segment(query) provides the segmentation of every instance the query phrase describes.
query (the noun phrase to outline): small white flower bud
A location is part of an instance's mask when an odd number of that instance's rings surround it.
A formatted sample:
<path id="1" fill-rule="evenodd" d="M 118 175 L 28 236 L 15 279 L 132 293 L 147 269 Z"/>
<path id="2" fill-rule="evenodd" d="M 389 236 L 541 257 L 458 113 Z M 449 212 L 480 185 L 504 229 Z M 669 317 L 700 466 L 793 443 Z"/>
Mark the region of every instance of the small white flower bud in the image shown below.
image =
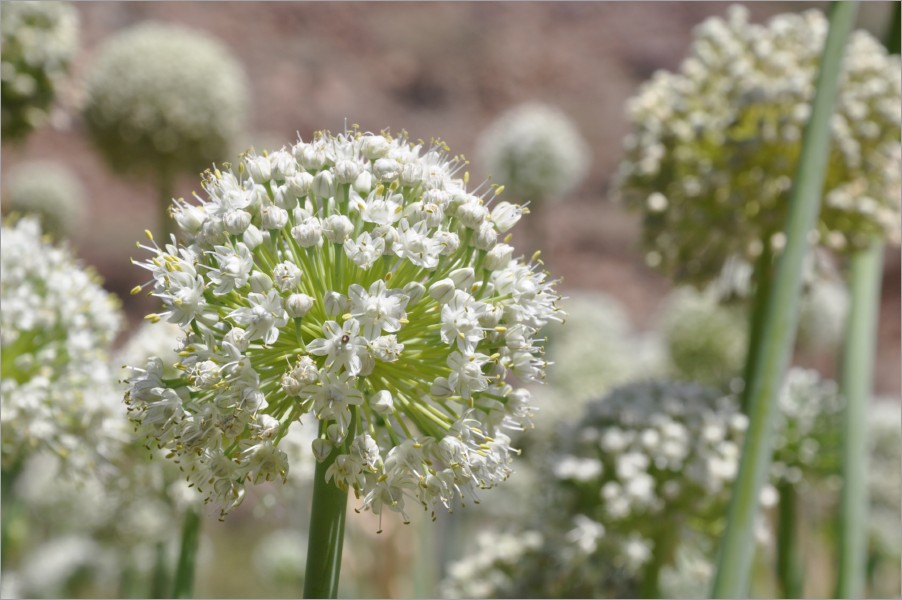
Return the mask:
<path id="1" fill-rule="evenodd" d="M 372 160 L 384 157 L 390 150 L 390 143 L 383 135 L 369 135 L 363 137 L 361 141 L 361 150 L 363 154 L 367 159 Z"/>
<path id="2" fill-rule="evenodd" d="M 260 213 L 261 221 L 261 228 L 269 230 L 278 230 L 283 228 L 286 224 L 288 220 L 288 214 L 286 210 L 274 205 L 262 206 Z"/>
<path id="3" fill-rule="evenodd" d="M 287 261 L 283 261 L 275 266 L 272 271 L 275 284 L 280 291 L 286 292 L 295 289 L 300 282 L 301 278 L 301 271 L 295 264 Z"/>
<path id="4" fill-rule="evenodd" d="M 390 225 L 381 225 L 374 228 L 371 234 L 374 238 L 379 237 L 384 240 L 385 244 L 384 255 L 393 255 L 394 253 L 392 246 L 400 240 L 400 236 L 396 228 Z"/>
<path id="5" fill-rule="evenodd" d="M 301 247 L 306 248 L 322 244 L 322 227 L 320 221 L 315 217 L 310 217 L 305 220 L 291 229 L 291 234 Z"/>
<path id="6" fill-rule="evenodd" d="M 281 388 L 284 393 L 289 396 L 298 396 L 303 388 L 303 384 L 293 377 L 293 372 L 289 372 L 282 375 L 280 382 Z"/>
<path id="7" fill-rule="evenodd" d="M 331 453 L 334 448 L 334 444 L 329 440 L 322 438 L 318 438 L 312 441 L 312 450 L 317 462 L 323 462 Z"/>
<path id="8" fill-rule="evenodd" d="M 422 297 L 426 290 L 425 285 L 415 281 L 407 284 L 403 289 L 404 293 L 409 297 L 408 306 L 412 306 Z"/>
<path id="9" fill-rule="evenodd" d="M 399 359 L 404 347 L 404 345 L 397 342 L 397 338 L 394 334 L 377 337 L 370 345 L 370 349 L 374 357 L 384 362 L 394 362 Z"/>
<path id="10" fill-rule="evenodd" d="M 350 301 L 346 296 L 334 291 L 329 291 L 324 298 L 324 306 L 328 316 L 337 316 L 347 313 L 350 308 Z"/>
<path id="11" fill-rule="evenodd" d="M 354 226 L 346 215 L 331 215 L 323 220 L 322 227 L 322 234 L 330 241 L 337 244 L 343 244 L 353 230 Z"/>
<path id="12" fill-rule="evenodd" d="M 328 425 L 326 429 L 326 433 L 327 439 L 331 440 L 334 444 L 341 444 L 345 438 L 346 432 L 346 428 L 341 427 L 338 423 L 333 423 Z"/>
<path id="13" fill-rule="evenodd" d="M 445 304 L 452 299 L 456 288 L 454 281 L 449 278 L 445 278 L 433 284 L 428 288 L 428 292 L 431 297 L 435 299 L 441 304 Z"/>
<path id="14" fill-rule="evenodd" d="M 499 232 L 504 233 L 513 227 L 522 217 L 523 211 L 521 206 L 504 201 L 501 201 L 492 211 L 491 218 Z"/>
<path id="15" fill-rule="evenodd" d="M 447 397 L 452 395 L 454 391 L 447 378 L 439 377 L 431 384 L 430 393 L 436 397 Z"/>
<path id="16" fill-rule="evenodd" d="M 380 158 L 374 162 L 372 169 L 373 175 L 377 180 L 385 182 L 392 181 L 398 177 L 400 172 L 401 167 L 397 160 L 386 158 Z"/>
<path id="17" fill-rule="evenodd" d="M 372 188 L 372 183 L 373 179 L 372 174 L 368 171 L 363 171 L 354 179 L 353 189 L 362 195 L 368 194 Z"/>
<path id="18" fill-rule="evenodd" d="M 333 169 L 335 177 L 335 182 L 340 184 L 353 183 L 361 171 L 361 166 L 357 161 L 343 159 L 337 162 Z"/>
<path id="19" fill-rule="evenodd" d="M 314 177 L 312 184 L 312 190 L 315 196 L 322 198 L 329 198 L 335 195 L 335 185 L 332 173 L 328 170 L 324 170 L 317 173 Z"/>
<path id="20" fill-rule="evenodd" d="M 173 210 L 173 217 L 181 229 L 185 232 L 195 234 L 200 231 L 207 217 L 206 207 L 187 204 L 184 204 Z"/>
<path id="21" fill-rule="evenodd" d="M 486 268 L 492 271 L 498 270 L 507 266 L 511 261 L 514 248 L 507 244 L 501 243 L 495 245 L 487 254 L 485 258 L 484 264 Z"/>
<path id="22" fill-rule="evenodd" d="M 299 164 L 309 170 L 319 170 L 326 164 L 327 160 L 325 153 L 322 149 L 318 148 L 311 144 L 298 144 L 293 149 L 293 153 Z"/>
<path id="23" fill-rule="evenodd" d="M 453 271 L 449 274 L 449 278 L 453 281 L 456 288 L 466 291 L 469 291 L 471 287 L 475 282 L 475 272 L 473 268 L 469 267 L 460 268 Z"/>
<path id="24" fill-rule="evenodd" d="M 245 161 L 245 165 L 249 175 L 255 183 L 261 184 L 270 181 L 272 175 L 270 162 L 268 158 L 264 156 L 259 155 L 255 156 L 248 156 Z"/>
<path id="25" fill-rule="evenodd" d="M 225 231 L 232 235 L 239 235 L 243 233 L 251 223 L 251 214 L 243 210 L 231 210 L 223 218 L 223 226 Z"/>
<path id="26" fill-rule="evenodd" d="M 392 396 L 388 390 L 381 390 L 370 398 L 370 406 L 376 414 L 384 415 L 388 415 L 392 413 L 394 408 Z"/>
<path id="27" fill-rule="evenodd" d="M 491 221 L 486 221 L 480 226 L 474 241 L 474 246 L 480 250 L 491 250 L 497 242 L 498 233 Z"/>
<path id="28" fill-rule="evenodd" d="M 439 254 L 445 256 L 450 255 L 456 252 L 460 245 L 460 240 L 457 234 L 449 231 L 439 230 L 434 233 L 433 238 L 435 240 L 440 244 L 441 249 Z"/>
<path id="29" fill-rule="evenodd" d="M 456 213 L 457 217 L 465 227 L 476 230 L 480 227 L 485 220 L 488 214 L 488 210 L 482 204 L 471 202 L 458 206 Z"/>
<path id="30" fill-rule="evenodd" d="M 417 162 L 407 162 L 402 167 L 399 176 L 399 180 L 402 185 L 409 186 L 418 184 L 423 177 L 423 167 Z"/>
<path id="31" fill-rule="evenodd" d="M 309 295 L 298 293 L 290 294 L 285 302 L 285 309 L 290 318 L 302 318 L 307 314 L 314 304 L 314 299 Z"/>
<path id="32" fill-rule="evenodd" d="M 300 197 L 305 196 L 309 193 L 312 186 L 313 176 L 305 170 L 287 177 L 286 182 L 286 189 L 289 194 L 295 197 Z"/>
<path id="33" fill-rule="evenodd" d="M 242 237 L 242 241 L 248 248 L 252 250 L 264 242 L 264 233 L 251 223 L 244 231 Z"/>
<path id="34" fill-rule="evenodd" d="M 273 282 L 268 275 L 260 271 L 254 271 L 249 278 L 249 282 L 252 292 L 259 293 L 266 294 L 273 286 Z"/>
<path id="35" fill-rule="evenodd" d="M 271 168 L 271 178 L 275 180 L 286 180 L 297 172 L 297 164 L 293 156 L 284 150 L 271 152 L 268 156 Z"/>
<path id="36" fill-rule="evenodd" d="M 243 352 L 246 349 L 249 342 L 246 330 L 240 327 L 232 327 L 232 329 L 224 335 L 223 340 L 224 342 L 232 345 L 239 350 Z"/>

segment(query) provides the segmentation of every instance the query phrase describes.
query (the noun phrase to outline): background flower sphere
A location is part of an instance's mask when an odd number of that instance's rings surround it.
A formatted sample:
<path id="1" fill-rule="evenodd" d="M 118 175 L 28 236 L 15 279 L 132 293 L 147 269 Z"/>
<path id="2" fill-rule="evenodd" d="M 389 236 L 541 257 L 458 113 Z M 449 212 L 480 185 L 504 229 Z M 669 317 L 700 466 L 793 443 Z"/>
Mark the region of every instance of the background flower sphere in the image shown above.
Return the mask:
<path id="1" fill-rule="evenodd" d="M 10 174 L 2 195 L 4 212 L 37 215 L 40 220 L 42 230 L 58 238 L 68 237 L 78 230 L 85 216 L 84 190 L 79 180 L 74 174 L 61 164 L 43 161 L 36 161 L 17 165 Z"/>
<path id="2" fill-rule="evenodd" d="M 400 138 L 354 132 L 334 136 L 326 133 L 271 153 L 245 155 L 232 171 L 207 171 L 203 185 L 207 198 L 194 205 L 178 199 L 173 210 L 185 241 L 147 248 L 154 256 L 138 264 L 152 272 L 152 293 L 163 301 L 164 311 L 151 316 L 180 324 L 186 336 L 180 348 L 179 379 L 162 378 L 163 361 L 155 358 L 134 371 L 126 401 L 142 432 L 171 450 L 196 487 L 228 509 L 241 501 L 246 483 L 284 478 L 289 465 L 278 445 L 290 425 L 312 412 L 322 425 L 311 450 L 320 461 L 335 453 L 325 478 L 344 488 L 353 488 L 367 508 L 379 513 L 385 506 L 406 515 L 405 496 L 427 507 L 473 497 L 476 489 L 492 487 L 509 475 L 512 449 L 506 432 L 528 425 L 529 393 L 513 384 L 542 380 L 545 366 L 538 331 L 549 322 L 562 320 L 557 295 L 538 264 L 515 256 L 513 247 L 497 239 L 521 217 L 521 209 L 490 192 L 483 198 L 466 190 L 466 177 L 457 177 L 464 164 L 437 141 L 428 147 Z"/>
<path id="3" fill-rule="evenodd" d="M 2 45 L 0 64 L 0 110 L 4 140 L 20 139 L 47 121 L 50 107 L 56 95 L 59 82 L 67 72 L 77 49 L 78 39 L 78 15 L 73 6 L 63 2 L 9 2 L 4 4 L 0 22 Z"/>
<path id="4" fill-rule="evenodd" d="M 212 162 L 228 156 L 232 141 L 242 130 L 246 117 L 248 101 L 247 82 L 242 68 L 221 43 L 198 32 L 183 27 L 158 23 L 146 23 L 120 33 L 105 43 L 98 51 L 98 56 L 86 76 L 86 100 L 84 115 L 88 130 L 98 149 L 115 170 L 170 178 L 176 174 L 200 171 Z"/>

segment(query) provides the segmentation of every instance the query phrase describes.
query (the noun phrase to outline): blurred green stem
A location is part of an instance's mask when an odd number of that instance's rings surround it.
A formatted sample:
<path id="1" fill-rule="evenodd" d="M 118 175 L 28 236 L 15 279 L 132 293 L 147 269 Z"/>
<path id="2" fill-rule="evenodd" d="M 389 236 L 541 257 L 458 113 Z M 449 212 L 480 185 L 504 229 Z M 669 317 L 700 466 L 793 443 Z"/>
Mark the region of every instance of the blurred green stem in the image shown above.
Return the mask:
<path id="1" fill-rule="evenodd" d="M 757 260 L 752 276 L 755 283 L 755 290 L 752 310 L 749 325 L 745 369 L 743 373 L 743 388 L 747 387 L 755 369 L 757 357 L 762 338 L 761 333 L 774 273 L 773 264 L 773 254 L 770 244 L 766 243 L 763 247 L 762 251 Z M 748 415 L 748 395 L 743 393 L 741 410 L 744 414 Z"/>
<path id="2" fill-rule="evenodd" d="M 168 588 L 167 583 L 167 576 L 165 544 L 162 542 L 157 542 L 155 549 L 155 562 L 152 574 L 150 593 L 150 598 L 163 598 Z"/>
<path id="3" fill-rule="evenodd" d="M 850 260 L 851 305 L 842 360 L 840 390 L 846 401 L 845 416 L 843 420 L 842 459 L 843 484 L 840 501 L 839 564 L 839 576 L 837 586 L 837 598 L 860 598 L 864 592 L 866 575 L 868 487 L 867 477 L 868 459 L 868 430 L 867 413 L 872 387 L 877 320 L 879 309 L 882 269 L 883 243 L 875 240 L 868 249 L 855 251 Z"/>
<path id="4" fill-rule="evenodd" d="M 821 62 L 810 119 L 804 131 L 798 168 L 791 193 L 786 231 L 786 245 L 778 260 L 761 327 L 761 339 L 750 379 L 744 389 L 749 420 L 739 472 L 733 490 L 726 529 L 720 547 L 712 594 L 716 598 L 734 598 L 746 596 L 755 547 L 754 523 L 758 513 L 760 493 L 768 474 L 772 455 L 772 433 L 776 412 L 776 399 L 791 356 L 797 325 L 803 263 L 809 245 L 808 238 L 817 221 L 830 146 L 830 121 L 835 106 L 840 68 L 845 44 L 854 22 L 857 4 L 849 2 L 835 2 L 831 9 L 829 30 Z"/>
<path id="5" fill-rule="evenodd" d="M 794 486 L 783 481 L 778 487 L 779 500 L 778 509 L 777 554 L 777 573 L 781 587 L 783 598 L 802 598 L 804 589 L 804 565 L 801 551 L 799 530 L 802 524 L 802 520 L 798 518 L 798 497 Z"/>
<path id="6" fill-rule="evenodd" d="M 15 483 L 21 470 L 21 463 L 10 467 L 0 469 L 0 571 L 7 566 L 12 540 L 12 524 L 20 508 L 14 493 Z"/>
<path id="7" fill-rule="evenodd" d="M 196 507 L 189 507 L 185 512 L 182 531 L 179 557 L 175 576 L 173 598 L 191 598 L 193 594 L 196 564 L 196 557 L 199 544 L 199 534 L 201 522 L 201 513 Z"/>
<path id="8" fill-rule="evenodd" d="M 344 536 L 348 490 L 337 487 L 334 483 L 326 481 L 326 472 L 339 454 L 344 452 L 344 448 L 335 448 L 323 462 L 318 462 L 315 469 L 313 495 L 308 540 L 307 560 L 304 583 L 304 598 L 337 598 Z M 357 414 L 355 410 L 351 426 L 346 438 L 345 443 L 354 438 L 356 428 Z M 327 423 L 320 421 L 320 436 L 324 435 Z"/>
<path id="9" fill-rule="evenodd" d="M 160 216 L 160 231 L 162 235 L 162 239 L 161 244 L 169 243 L 170 239 L 170 235 L 174 232 L 173 220 L 168 212 L 171 205 L 174 186 L 172 177 L 166 174 L 162 174 L 159 181 L 159 189 L 158 208 Z"/>

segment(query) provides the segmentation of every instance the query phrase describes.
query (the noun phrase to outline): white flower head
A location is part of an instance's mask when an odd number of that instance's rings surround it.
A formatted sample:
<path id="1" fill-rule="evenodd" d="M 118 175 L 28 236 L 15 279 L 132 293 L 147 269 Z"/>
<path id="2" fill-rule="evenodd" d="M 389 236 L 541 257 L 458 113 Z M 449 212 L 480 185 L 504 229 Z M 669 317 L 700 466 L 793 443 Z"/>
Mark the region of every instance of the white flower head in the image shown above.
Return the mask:
<path id="1" fill-rule="evenodd" d="M 207 171 L 199 204 L 177 203 L 184 241 L 147 247 L 154 256 L 139 265 L 151 272 L 153 292 L 164 304 L 158 317 L 179 324 L 184 334 L 178 349 L 182 367 L 174 377 L 163 377 L 153 362 L 134 371 L 126 401 L 139 428 L 183 464 L 190 482 L 227 511 L 242 499 L 245 484 L 283 478 L 292 466 L 277 447 L 289 427 L 310 412 L 321 425 L 310 450 L 318 461 L 334 455 L 328 479 L 337 486 L 354 488 L 366 509 L 405 512 L 411 501 L 429 507 L 473 498 L 477 489 L 491 487 L 508 477 L 513 449 L 505 430 L 518 430 L 529 420 L 528 397 L 507 381 L 540 379 L 543 371 L 541 327 L 562 318 L 553 284 L 534 262 L 525 262 L 505 245 L 488 260 L 484 256 L 500 229 L 457 175 L 464 163 L 449 156 L 443 144 L 413 146 L 407 139 L 353 132 L 336 136 L 324 133 L 280 151 L 246 156 L 230 171 Z M 451 199 L 465 196 L 482 211 L 475 231 L 460 220 Z M 520 212 L 512 204 L 497 212 L 501 228 Z M 439 280 L 450 286 L 447 300 L 428 293 Z M 236 209 L 251 216 L 246 223 L 234 223 Z"/>

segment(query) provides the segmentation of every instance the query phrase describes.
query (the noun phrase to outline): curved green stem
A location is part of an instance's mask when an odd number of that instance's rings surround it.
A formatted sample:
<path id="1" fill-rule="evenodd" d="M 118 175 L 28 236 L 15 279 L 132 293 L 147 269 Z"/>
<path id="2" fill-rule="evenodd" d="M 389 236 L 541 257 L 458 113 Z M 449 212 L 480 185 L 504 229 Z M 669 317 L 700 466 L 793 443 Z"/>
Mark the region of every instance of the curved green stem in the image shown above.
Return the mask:
<path id="1" fill-rule="evenodd" d="M 768 299 L 772 285 L 773 273 L 773 255 L 770 244 L 765 244 L 762 252 L 758 259 L 753 272 L 755 287 L 752 310 L 749 321 L 747 348 L 743 378 L 743 387 L 747 387 L 750 382 L 756 366 L 756 361 L 761 343 L 763 326 Z M 744 393 L 741 398 L 742 404 L 741 409 L 744 414 L 748 415 L 748 396 Z"/>
<path id="2" fill-rule="evenodd" d="M 772 456 L 772 437 L 779 389 L 789 363 L 797 325 L 803 263 L 808 247 L 808 235 L 816 226 L 830 145 L 830 120 L 834 109 L 840 69 L 845 44 L 854 22 L 857 4 L 848 2 L 833 3 L 828 32 L 809 123 L 805 128 L 797 173 L 793 186 L 786 229 L 786 246 L 778 261 L 768 301 L 752 377 L 745 387 L 749 420 L 739 472 L 733 490 L 726 529 L 721 543 L 712 593 L 714 597 L 746 597 L 755 546 L 753 530 L 758 511 L 760 493 L 767 477 Z"/>
<path id="3" fill-rule="evenodd" d="M 332 482 L 326 482 L 325 473 L 343 449 L 336 448 L 324 461 L 316 465 L 308 542 L 307 560 L 304 581 L 304 598 L 336 598 L 338 591 L 346 515 L 348 489 L 340 489 Z M 348 433 L 348 440 L 353 438 L 356 421 Z M 321 421 L 320 428 L 321 436 L 325 430 L 326 423 Z"/>
<path id="4" fill-rule="evenodd" d="M 843 484 L 840 501 L 839 560 L 839 576 L 837 586 L 837 598 L 860 598 L 864 592 L 866 579 L 868 484 L 866 476 L 868 464 L 868 426 L 867 415 L 873 377 L 875 342 L 882 273 L 883 243 L 875 241 L 870 248 L 856 252 L 850 259 L 851 301 L 847 332 L 842 359 L 840 390 L 846 401 L 845 416 L 843 420 L 842 461 Z"/>
<path id="5" fill-rule="evenodd" d="M 197 551 L 199 543 L 199 533 L 201 521 L 200 511 L 194 507 L 190 507 L 185 512 L 181 539 L 180 552 L 175 576 L 173 598 L 191 598 L 193 594 Z"/>
<path id="6" fill-rule="evenodd" d="M 791 484 L 783 482 L 778 487 L 779 500 L 778 509 L 777 540 L 777 573 L 781 588 L 783 598 L 802 598 L 804 590 L 804 567 L 799 538 L 799 528 L 802 524 L 798 518 L 798 496 L 796 490 Z"/>

